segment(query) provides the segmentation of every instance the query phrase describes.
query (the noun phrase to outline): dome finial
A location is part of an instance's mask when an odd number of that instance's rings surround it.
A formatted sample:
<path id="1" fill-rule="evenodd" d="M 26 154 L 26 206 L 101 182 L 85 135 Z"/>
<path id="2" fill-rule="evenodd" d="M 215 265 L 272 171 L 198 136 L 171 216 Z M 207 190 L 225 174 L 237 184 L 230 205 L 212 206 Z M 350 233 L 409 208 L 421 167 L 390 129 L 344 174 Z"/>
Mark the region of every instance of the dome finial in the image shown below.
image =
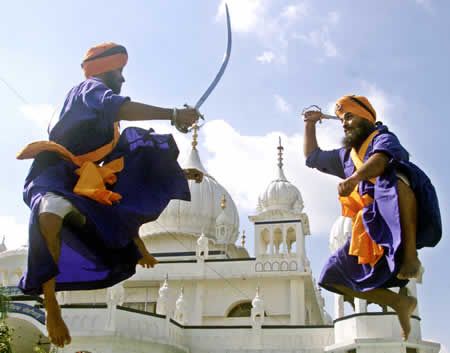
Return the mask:
<path id="1" fill-rule="evenodd" d="M 224 195 L 222 195 L 221 201 L 221 205 L 220 205 L 223 210 L 225 210 L 226 206 L 226 196 Z"/>
<path id="2" fill-rule="evenodd" d="M 283 167 L 283 154 L 284 148 L 282 145 L 281 141 L 281 137 L 279 137 L 279 144 L 277 148 L 278 150 L 278 178 L 276 179 L 283 181 L 287 181 L 287 180 L 284 174 Z"/>
<path id="3" fill-rule="evenodd" d="M 192 148 L 195 150 L 196 150 L 196 146 L 198 145 L 198 140 L 197 142 L 198 136 L 198 131 L 200 128 L 196 121 L 192 126 L 193 134 Z"/>
<path id="4" fill-rule="evenodd" d="M 244 229 L 242 232 L 241 242 L 241 246 L 244 247 L 245 247 L 246 235 L 246 233 Z"/>
<path id="5" fill-rule="evenodd" d="M 281 143 L 281 137 L 279 137 L 279 146 L 277 147 L 278 151 L 278 167 L 281 168 L 283 167 L 283 151 L 284 149 Z"/>

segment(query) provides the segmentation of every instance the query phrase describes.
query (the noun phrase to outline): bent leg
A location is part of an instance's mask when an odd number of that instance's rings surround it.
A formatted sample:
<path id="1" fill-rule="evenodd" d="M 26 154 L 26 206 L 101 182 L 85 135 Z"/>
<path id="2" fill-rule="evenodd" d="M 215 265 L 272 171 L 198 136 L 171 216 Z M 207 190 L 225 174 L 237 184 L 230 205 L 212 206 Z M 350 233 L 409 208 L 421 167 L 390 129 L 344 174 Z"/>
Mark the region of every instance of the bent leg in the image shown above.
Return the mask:
<path id="1" fill-rule="evenodd" d="M 410 318 L 416 307 L 417 303 L 416 298 L 398 294 L 384 288 L 379 288 L 364 292 L 358 292 L 341 285 L 334 285 L 333 287 L 335 288 L 346 296 L 364 299 L 382 306 L 389 306 L 396 312 L 403 332 L 403 339 L 407 340 L 411 329 Z"/>
<path id="2" fill-rule="evenodd" d="M 403 254 L 402 264 L 398 273 L 397 278 L 401 279 L 418 278 L 421 273 L 421 263 L 417 256 L 416 243 L 417 221 L 417 203 L 413 190 L 399 178 L 398 183 L 399 207 L 402 238 Z"/>
<path id="3" fill-rule="evenodd" d="M 50 340 L 54 344 L 59 347 L 62 347 L 66 344 L 70 344 L 71 338 L 68 329 L 62 318 L 60 308 L 56 298 L 55 287 L 55 278 L 52 278 L 43 284 L 44 304 L 47 314 L 46 325 Z M 60 233 L 63 220 L 60 216 L 52 213 L 44 212 L 39 215 L 39 224 L 41 233 L 45 240 L 50 253 L 55 263 L 57 263 L 60 255 L 61 245 Z"/>

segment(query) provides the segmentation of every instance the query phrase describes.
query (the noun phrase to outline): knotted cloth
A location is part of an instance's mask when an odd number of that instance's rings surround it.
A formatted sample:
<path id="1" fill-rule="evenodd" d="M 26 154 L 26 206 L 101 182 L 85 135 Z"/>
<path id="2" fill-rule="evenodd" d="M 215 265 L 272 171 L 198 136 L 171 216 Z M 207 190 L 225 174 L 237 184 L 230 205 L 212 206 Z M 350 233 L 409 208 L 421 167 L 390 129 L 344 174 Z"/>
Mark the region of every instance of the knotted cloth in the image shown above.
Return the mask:
<path id="1" fill-rule="evenodd" d="M 128 59 L 128 55 L 125 47 L 111 42 L 110 42 L 97 45 L 89 49 L 86 53 L 81 66 L 84 72 L 86 78 L 107 72 L 122 68 L 126 65 Z"/>

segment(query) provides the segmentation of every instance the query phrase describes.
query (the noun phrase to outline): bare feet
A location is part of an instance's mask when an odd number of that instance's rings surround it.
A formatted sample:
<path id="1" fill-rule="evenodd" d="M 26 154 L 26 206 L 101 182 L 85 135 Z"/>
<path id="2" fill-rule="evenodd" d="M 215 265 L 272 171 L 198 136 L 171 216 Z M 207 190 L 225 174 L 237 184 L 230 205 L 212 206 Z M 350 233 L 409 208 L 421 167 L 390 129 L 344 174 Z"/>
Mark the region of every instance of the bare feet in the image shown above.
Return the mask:
<path id="1" fill-rule="evenodd" d="M 405 342 L 408 338 L 409 334 L 411 330 L 410 318 L 415 309 L 417 305 L 417 299 L 413 297 L 405 296 L 401 296 L 397 302 L 394 308 L 398 316 L 399 321 L 402 329 L 402 337 Z"/>
<path id="2" fill-rule="evenodd" d="M 143 255 L 143 256 L 138 262 L 138 264 L 145 268 L 152 268 L 159 262 L 154 257 L 147 252 L 147 253 Z"/>
<path id="3" fill-rule="evenodd" d="M 46 320 L 46 325 L 48 333 L 49 338 L 52 344 L 58 347 L 63 347 L 71 343 L 71 337 L 68 329 L 61 315 L 61 310 L 56 300 L 46 300 L 44 304 L 47 313 Z"/>
<path id="4" fill-rule="evenodd" d="M 196 183 L 200 183 L 203 179 L 203 173 L 199 170 L 195 168 L 188 168 L 183 170 L 187 179 L 190 180 L 195 180 Z"/>
<path id="5" fill-rule="evenodd" d="M 412 278 L 417 278 L 415 279 L 421 280 L 421 277 L 423 272 L 423 268 L 420 261 L 416 256 L 415 258 L 414 258 L 410 260 L 405 259 L 401 266 L 397 276 L 398 279 L 405 280 Z"/>

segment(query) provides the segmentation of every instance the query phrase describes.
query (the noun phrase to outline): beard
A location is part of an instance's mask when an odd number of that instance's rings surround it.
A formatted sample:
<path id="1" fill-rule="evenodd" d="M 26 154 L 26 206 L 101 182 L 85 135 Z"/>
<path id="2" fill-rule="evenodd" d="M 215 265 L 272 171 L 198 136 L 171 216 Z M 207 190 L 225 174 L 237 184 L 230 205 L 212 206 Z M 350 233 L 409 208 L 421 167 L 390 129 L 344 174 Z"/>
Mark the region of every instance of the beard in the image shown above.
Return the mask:
<path id="1" fill-rule="evenodd" d="M 108 72 L 104 75 L 104 79 L 103 79 L 106 86 L 110 88 L 115 94 L 120 94 L 121 90 L 122 82 L 119 82 L 115 76 L 110 72 Z"/>
<path id="2" fill-rule="evenodd" d="M 366 120 L 362 120 L 357 127 L 349 129 L 345 134 L 344 138 L 342 140 L 342 144 L 344 148 L 348 149 L 355 148 L 357 151 L 366 139 L 375 129 L 374 125 Z"/>

